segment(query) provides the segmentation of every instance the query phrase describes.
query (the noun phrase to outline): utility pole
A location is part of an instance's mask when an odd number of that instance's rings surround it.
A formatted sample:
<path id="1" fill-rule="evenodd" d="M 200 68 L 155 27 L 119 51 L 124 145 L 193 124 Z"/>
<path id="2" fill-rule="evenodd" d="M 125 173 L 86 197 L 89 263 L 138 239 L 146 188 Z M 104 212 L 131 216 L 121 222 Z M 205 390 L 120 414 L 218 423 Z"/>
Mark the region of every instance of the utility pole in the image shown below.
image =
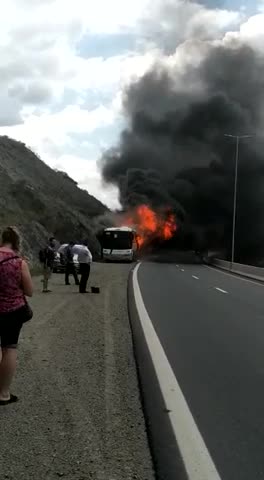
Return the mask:
<path id="1" fill-rule="evenodd" d="M 238 172 L 239 152 L 240 140 L 242 139 L 251 138 L 255 135 L 238 135 L 224 134 L 225 138 L 226 137 L 232 138 L 236 140 L 236 144 L 235 165 L 234 186 L 233 208 L 232 234 L 232 248 L 231 255 L 230 270 L 234 269 L 233 268 L 234 261 L 235 255 L 235 245 L 236 223 L 237 201 L 237 188 Z"/>

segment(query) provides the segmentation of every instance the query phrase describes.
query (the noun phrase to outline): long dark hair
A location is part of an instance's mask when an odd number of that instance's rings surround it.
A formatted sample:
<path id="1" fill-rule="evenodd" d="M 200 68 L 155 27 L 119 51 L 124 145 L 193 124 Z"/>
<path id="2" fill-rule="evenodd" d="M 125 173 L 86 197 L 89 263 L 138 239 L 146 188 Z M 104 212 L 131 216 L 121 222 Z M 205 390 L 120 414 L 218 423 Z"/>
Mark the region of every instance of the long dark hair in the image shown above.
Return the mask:
<path id="1" fill-rule="evenodd" d="M 21 242 L 20 235 L 16 227 L 9 226 L 11 227 L 7 227 L 2 233 L 2 246 L 7 245 L 11 245 L 11 246 L 13 250 L 18 252 L 20 249 Z"/>

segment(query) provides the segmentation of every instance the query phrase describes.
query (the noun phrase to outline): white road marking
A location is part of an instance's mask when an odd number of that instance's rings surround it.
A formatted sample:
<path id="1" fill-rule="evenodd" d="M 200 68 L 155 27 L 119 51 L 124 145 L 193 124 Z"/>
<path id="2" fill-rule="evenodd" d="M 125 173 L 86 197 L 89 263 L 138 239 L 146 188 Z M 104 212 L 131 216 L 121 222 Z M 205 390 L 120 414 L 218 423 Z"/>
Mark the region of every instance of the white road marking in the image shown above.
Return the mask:
<path id="1" fill-rule="evenodd" d="M 184 269 L 181 269 L 181 272 L 184 272 Z"/>
<path id="2" fill-rule="evenodd" d="M 177 268 L 179 268 L 179 265 L 176 265 Z"/>
<path id="3" fill-rule="evenodd" d="M 141 264 L 138 264 L 133 273 L 133 284 L 136 306 L 149 351 L 151 356 L 167 411 L 176 440 L 179 447 L 189 480 L 221 480 L 211 457 L 192 415 L 168 360 L 163 348 L 156 333 L 143 301 L 138 281 L 138 270 Z"/>
<path id="4" fill-rule="evenodd" d="M 227 294 L 228 292 L 218 287 L 214 287 L 216 290 L 222 293 Z"/>
<path id="5" fill-rule="evenodd" d="M 192 275 L 192 279 L 193 278 L 197 280 L 199 280 L 199 277 L 198 277 L 194 275 Z"/>

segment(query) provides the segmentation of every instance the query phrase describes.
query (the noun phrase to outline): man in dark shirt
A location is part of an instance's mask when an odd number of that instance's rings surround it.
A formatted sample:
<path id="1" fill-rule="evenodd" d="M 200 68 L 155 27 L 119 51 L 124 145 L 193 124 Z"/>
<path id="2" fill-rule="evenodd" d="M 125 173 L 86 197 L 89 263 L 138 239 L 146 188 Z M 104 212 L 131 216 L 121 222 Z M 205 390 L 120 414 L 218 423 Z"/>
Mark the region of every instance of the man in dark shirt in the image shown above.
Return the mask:
<path id="1" fill-rule="evenodd" d="M 55 252 L 56 242 L 54 237 L 53 237 L 49 239 L 49 243 L 48 244 L 43 251 L 43 293 L 48 293 L 52 292 L 48 289 L 48 283 L 51 277 L 53 270 L 55 256 Z"/>
<path id="2" fill-rule="evenodd" d="M 74 242 L 70 242 L 68 246 L 66 248 L 64 252 L 65 264 L 65 284 L 70 286 L 69 277 L 72 274 L 74 278 L 76 286 L 77 285 L 79 285 L 79 281 L 74 262 L 74 256 L 73 252 Z"/>

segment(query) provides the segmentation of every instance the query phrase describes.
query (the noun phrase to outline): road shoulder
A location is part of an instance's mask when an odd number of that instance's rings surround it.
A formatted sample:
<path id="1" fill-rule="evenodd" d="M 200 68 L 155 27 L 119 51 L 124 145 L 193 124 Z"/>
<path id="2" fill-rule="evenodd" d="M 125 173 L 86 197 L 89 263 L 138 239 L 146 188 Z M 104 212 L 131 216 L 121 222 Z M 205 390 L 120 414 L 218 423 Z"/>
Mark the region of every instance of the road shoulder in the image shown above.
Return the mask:
<path id="1" fill-rule="evenodd" d="M 63 285 L 63 276 L 54 276 L 52 282 L 53 293 L 49 296 L 41 295 L 39 282 L 32 304 L 35 313 L 34 318 L 24 329 L 21 340 L 18 370 L 14 390 L 21 398 L 18 404 L 1 411 L 0 462 L 1 478 L 26 480 L 63 478 L 73 480 L 134 480 L 154 480 L 154 473 L 145 428 L 145 422 L 141 406 L 130 328 L 127 311 L 127 280 L 129 269 L 126 265 L 112 265 L 99 264 L 92 266 L 91 283 L 101 287 L 100 295 L 79 295 L 74 286 L 68 288 Z"/>

